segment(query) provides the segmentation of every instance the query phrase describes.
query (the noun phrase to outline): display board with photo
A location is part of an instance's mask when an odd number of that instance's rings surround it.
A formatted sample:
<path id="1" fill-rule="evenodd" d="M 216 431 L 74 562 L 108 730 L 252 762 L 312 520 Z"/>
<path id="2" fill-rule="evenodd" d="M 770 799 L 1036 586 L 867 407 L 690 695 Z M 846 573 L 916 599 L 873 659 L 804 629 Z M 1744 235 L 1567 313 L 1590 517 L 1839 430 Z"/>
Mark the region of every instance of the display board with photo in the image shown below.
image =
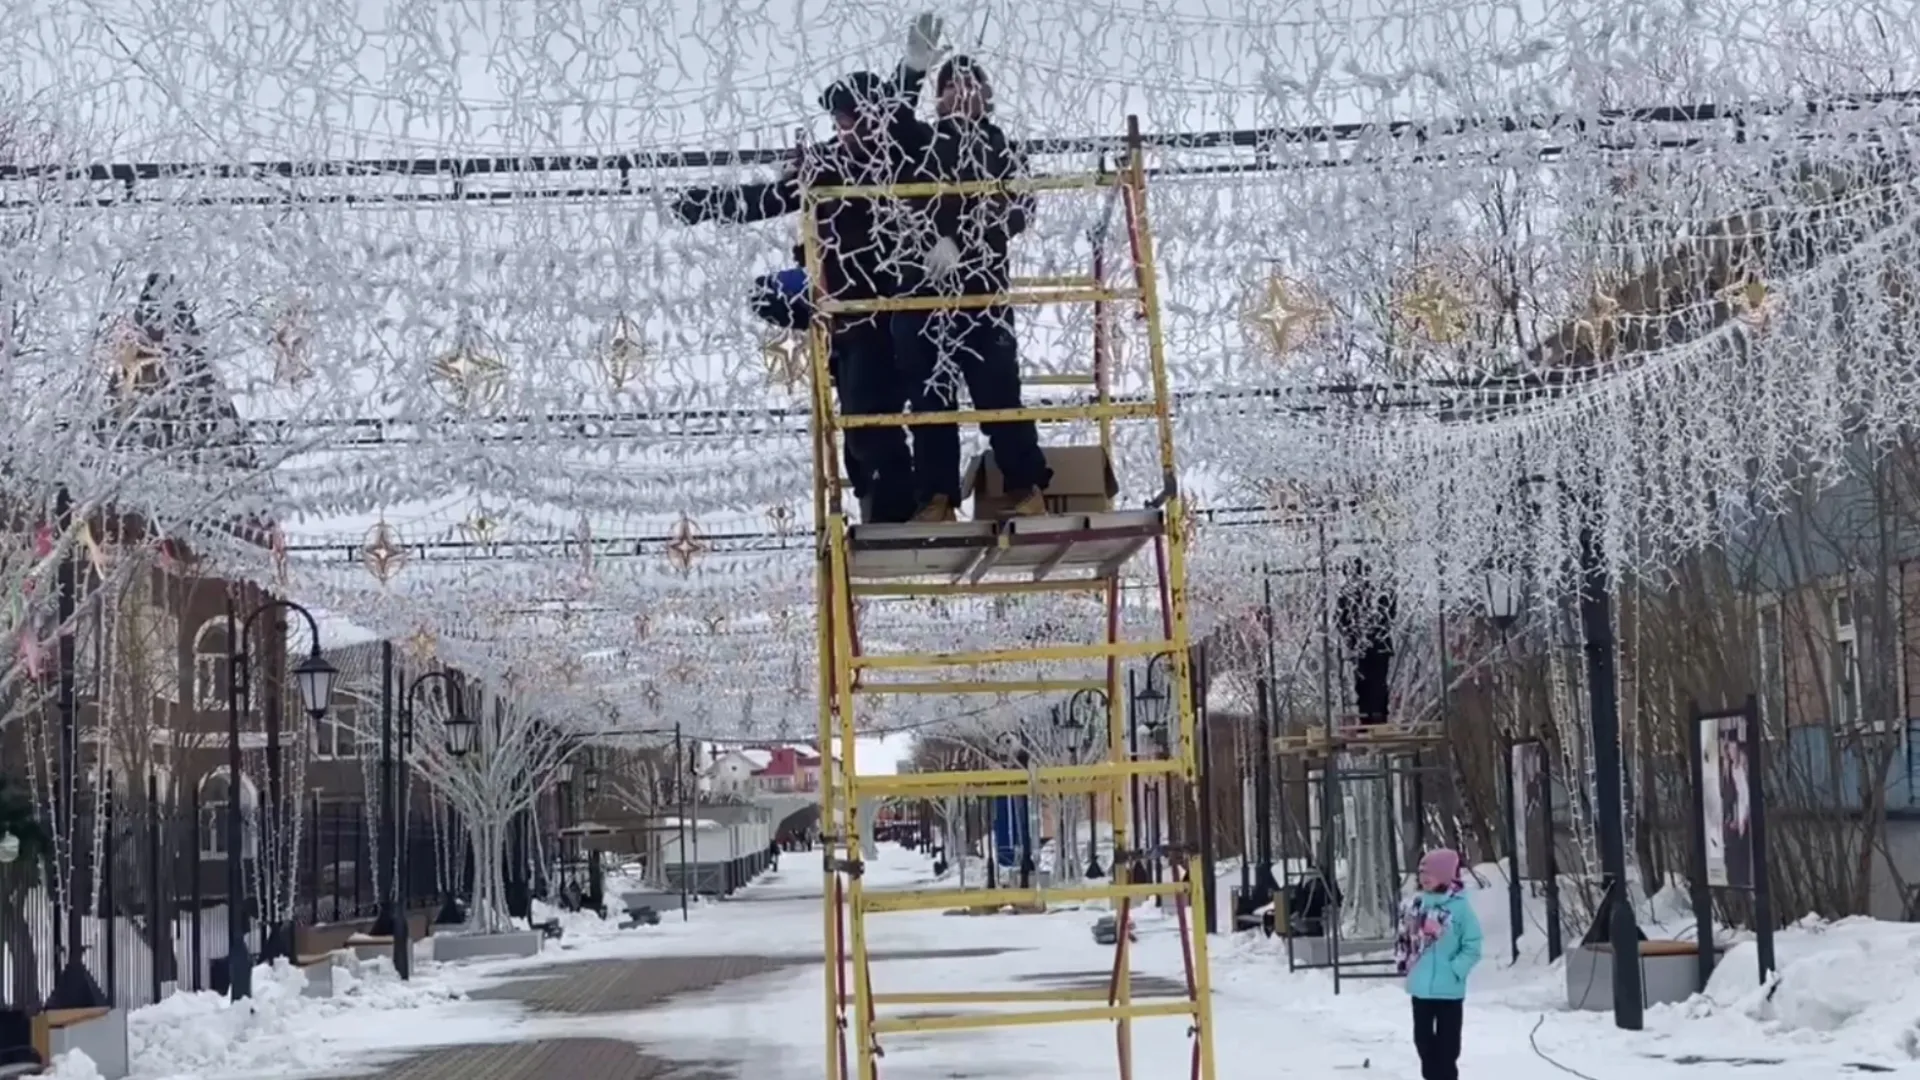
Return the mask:
<path id="1" fill-rule="evenodd" d="M 1724 880 L 1714 883 L 1737 889 L 1752 889 L 1754 884 L 1754 852 L 1751 829 L 1752 815 L 1747 716 L 1737 714 L 1721 717 L 1714 721 L 1713 741 L 1717 743 L 1717 773 L 1702 773 L 1709 778 L 1704 786 L 1710 791 L 1717 787 L 1719 792 L 1720 833 L 1723 839 Z M 1708 733 L 1702 732 L 1704 742 Z"/>

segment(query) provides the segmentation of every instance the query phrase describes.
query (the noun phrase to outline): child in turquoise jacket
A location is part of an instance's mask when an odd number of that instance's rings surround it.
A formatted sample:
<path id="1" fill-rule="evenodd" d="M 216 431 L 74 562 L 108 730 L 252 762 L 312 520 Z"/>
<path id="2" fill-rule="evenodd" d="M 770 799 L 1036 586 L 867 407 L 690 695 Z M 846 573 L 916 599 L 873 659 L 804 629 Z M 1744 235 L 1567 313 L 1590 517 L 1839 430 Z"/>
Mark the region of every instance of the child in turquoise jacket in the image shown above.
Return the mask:
<path id="1" fill-rule="evenodd" d="M 1423 1080 L 1459 1080 L 1457 1064 L 1460 1051 L 1464 1001 L 1469 974 L 1482 955 L 1482 930 L 1460 883 L 1461 859 L 1456 851 L 1435 848 L 1422 858 L 1418 872 L 1420 891 L 1404 904 L 1395 951 L 1397 966 L 1406 977 L 1413 1008 L 1416 1049 L 1421 1060 Z"/>

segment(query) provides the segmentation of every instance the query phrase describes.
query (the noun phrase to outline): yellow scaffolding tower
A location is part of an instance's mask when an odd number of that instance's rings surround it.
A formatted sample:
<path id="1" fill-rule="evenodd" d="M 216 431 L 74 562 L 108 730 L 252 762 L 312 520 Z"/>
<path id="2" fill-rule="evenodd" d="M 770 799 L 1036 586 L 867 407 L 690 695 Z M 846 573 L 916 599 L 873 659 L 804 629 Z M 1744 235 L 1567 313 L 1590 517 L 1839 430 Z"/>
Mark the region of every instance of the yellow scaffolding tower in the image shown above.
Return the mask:
<path id="1" fill-rule="evenodd" d="M 1133 781 L 1179 781 L 1193 802 L 1196 767 L 1184 569 L 1184 503 L 1176 479 L 1169 394 L 1139 123 L 1129 117 L 1122 167 L 1090 174 L 980 183 L 811 188 L 802 207 L 803 248 L 817 317 L 810 328 L 819 600 L 819 740 L 828 765 L 820 791 L 826 899 L 824 911 L 827 1080 L 877 1080 L 882 1036 L 1076 1022 L 1113 1023 L 1120 1080 L 1132 1078 L 1134 1019 L 1186 1016 L 1193 1080 L 1214 1080 L 1209 969 L 1198 906 L 1205 901 L 1198 852 L 1165 883 L 1124 880 Z M 1142 508 L 994 521 L 850 526 L 844 508 L 838 439 L 859 426 L 1012 422 L 1095 422 L 1109 463 L 1116 420 L 1155 423 L 1163 489 Z M 1125 217 L 1133 273 L 1128 284 L 1109 283 L 1099 235 L 1090 276 L 1019 281 L 1003 296 L 837 301 L 821 294 L 821 251 L 814 207 L 821 200 L 1101 190 Z M 1038 376 L 1027 384 L 1092 387 L 1091 402 L 1003 410 L 846 416 L 836 413 L 828 377 L 829 319 L 874 313 L 997 306 L 1093 305 L 1093 371 L 1088 375 Z M 1107 884 L 1038 889 L 867 891 L 863 882 L 861 804 L 864 799 L 1087 794 L 1103 795 L 1114 838 L 1114 873 Z M 1115 956 L 1108 990 L 876 992 L 869 973 L 867 918 L 881 913 L 985 905 L 1043 905 L 1048 901 L 1108 901 L 1116 912 Z M 1070 692 L 1103 689 L 1109 702 L 1104 758 L 1084 765 L 862 777 L 856 758 L 857 704 L 871 695 Z M 858 598 L 1072 592 L 1105 595 L 1107 640 L 1088 645 L 1034 645 L 921 655 L 863 655 L 856 620 Z M 1121 660 L 1161 656 L 1169 663 L 1178 734 L 1169 757 L 1137 759 L 1127 751 L 1120 690 Z M 1136 998 L 1131 983 L 1128 926 L 1133 903 L 1155 896 L 1175 902 L 1187 972 L 1183 994 Z M 1132 306 L 1143 326 L 1150 387 L 1143 400 L 1116 401 L 1108 314 L 1118 305 Z M 1124 641 L 1120 589 L 1129 563 L 1150 546 L 1161 611 L 1159 640 Z M 1090 660 L 1105 660 L 1105 679 L 941 679 L 881 681 L 890 674 Z M 949 1005 L 956 1011 L 934 1015 L 887 1015 L 887 1006 Z"/>

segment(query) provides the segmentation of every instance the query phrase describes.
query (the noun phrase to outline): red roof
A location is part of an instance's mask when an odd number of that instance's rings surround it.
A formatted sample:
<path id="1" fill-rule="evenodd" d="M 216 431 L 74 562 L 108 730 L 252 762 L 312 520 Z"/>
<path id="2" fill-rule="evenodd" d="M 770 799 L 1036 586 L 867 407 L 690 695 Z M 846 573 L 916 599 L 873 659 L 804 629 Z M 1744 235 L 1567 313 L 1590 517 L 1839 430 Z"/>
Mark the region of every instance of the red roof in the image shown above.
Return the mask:
<path id="1" fill-rule="evenodd" d="M 770 749 L 771 759 L 766 766 L 755 771 L 754 776 L 793 776 L 803 769 L 818 769 L 821 763 L 818 757 L 803 750 L 792 747 L 775 747 Z"/>

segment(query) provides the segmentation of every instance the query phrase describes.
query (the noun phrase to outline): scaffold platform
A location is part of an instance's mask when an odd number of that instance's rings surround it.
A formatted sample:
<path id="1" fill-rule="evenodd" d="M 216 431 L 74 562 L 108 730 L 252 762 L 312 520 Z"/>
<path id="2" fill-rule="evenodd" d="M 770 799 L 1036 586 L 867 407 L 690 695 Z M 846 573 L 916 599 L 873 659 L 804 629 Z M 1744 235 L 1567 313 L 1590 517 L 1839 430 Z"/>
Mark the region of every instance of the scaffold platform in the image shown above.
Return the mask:
<path id="1" fill-rule="evenodd" d="M 827 1080 L 878 1080 L 888 1040 L 1059 1024 L 1109 1024 L 1115 1030 L 1116 1076 L 1132 1080 L 1136 1036 L 1185 1040 L 1191 1047 L 1191 1080 L 1214 1080 L 1208 947 L 1197 916 L 1204 899 L 1200 859 L 1192 854 L 1163 882 L 1129 881 L 1116 867 L 1139 854 L 1128 849 L 1132 791 L 1138 780 L 1180 781 L 1196 814 L 1195 705 L 1191 698 L 1182 495 L 1178 487 L 1142 140 L 1137 120 L 1129 120 L 1122 162 L 1089 174 L 964 184 L 811 189 L 803 199 L 802 240 L 809 280 L 821 282 L 821 248 L 812 208 L 827 199 L 1094 192 L 1105 196 L 1105 219 L 1093 233 L 1089 275 L 1021 282 L 999 297 L 838 301 L 816 294 L 809 336 L 818 536 L 820 746 L 831 767 L 820 789 L 825 881 L 825 1009 Z M 1094 424 L 1109 464 L 1116 423 L 1151 423 L 1159 445 L 1160 487 L 1131 508 L 945 523 L 851 524 L 837 464 L 845 430 L 880 425 L 975 424 L 1020 420 L 1047 424 Z M 837 317 L 1003 304 L 1018 306 L 1089 304 L 1094 308 L 1091 372 L 1028 376 L 1028 385 L 1081 386 L 1092 391 L 1084 403 L 1001 410 L 841 416 L 827 377 L 830 320 Z M 886 799 L 1095 796 L 1113 828 L 1115 876 L 1036 888 L 870 890 L 864 878 L 862 806 Z M 903 912 L 969 908 L 1032 910 L 1054 902 L 1109 905 L 1119 927 L 1109 985 L 1105 989 L 889 991 L 874 984 L 868 961 L 868 918 Z M 1095 760 L 1079 764 L 894 775 L 861 775 L 856 742 L 862 705 L 876 695 L 1066 693 L 1098 689 L 1107 703 Z M 857 622 L 865 597 L 981 597 L 1070 592 L 1102 595 L 1106 608 L 1106 637 L 1077 645 L 1016 639 L 942 654 L 864 652 Z M 1155 898 L 1172 906 L 1183 938 L 1184 976 L 1178 995 L 1136 995 L 1132 982 L 1129 923 L 1135 904 Z M 1121 687 L 1123 662 L 1165 660 L 1176 735 L 1166 756 L 1135 757 L 1127 748 Z M 1145 337 L 1132 376 L 1150 392 L 1117 402 L 1116 311 L 1130 315 Z M 1123 633 L 1122 594 L 1127 586 L 1146 586 L 1159 602 L 1159 632 L 1131 641 Z M 1125 220 L 1120 274 L 1110 275 L 1105 243 L 1115 215 Z M 897 1009 L 942 1005 L 937 1015 Z M 1136 1029 L 1136 1021 L 1182 1020 Z M 997 620 L 981 624 L 990 639 Z"/>

